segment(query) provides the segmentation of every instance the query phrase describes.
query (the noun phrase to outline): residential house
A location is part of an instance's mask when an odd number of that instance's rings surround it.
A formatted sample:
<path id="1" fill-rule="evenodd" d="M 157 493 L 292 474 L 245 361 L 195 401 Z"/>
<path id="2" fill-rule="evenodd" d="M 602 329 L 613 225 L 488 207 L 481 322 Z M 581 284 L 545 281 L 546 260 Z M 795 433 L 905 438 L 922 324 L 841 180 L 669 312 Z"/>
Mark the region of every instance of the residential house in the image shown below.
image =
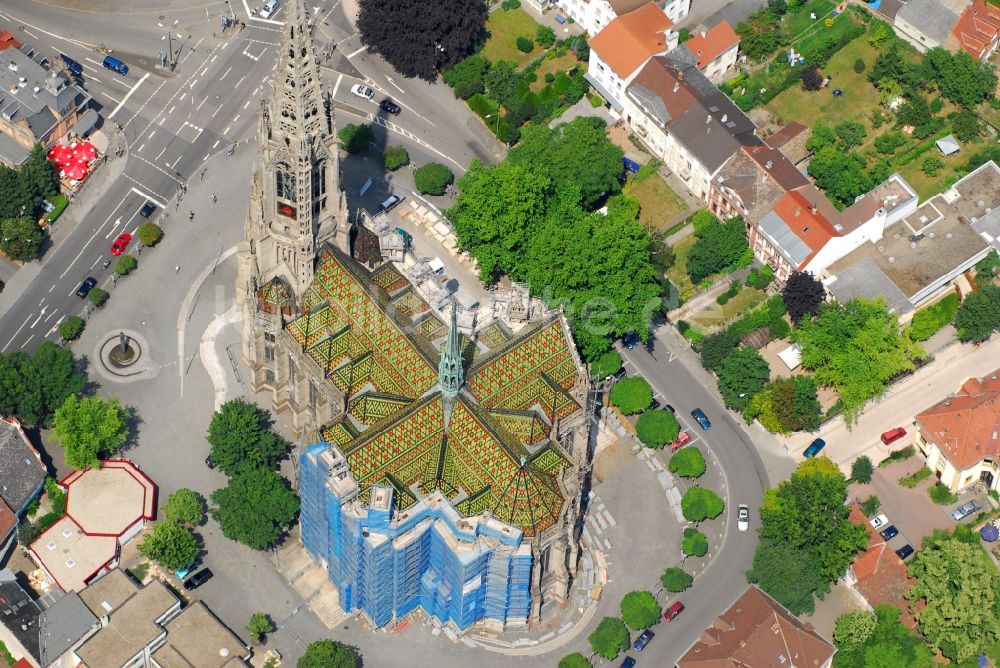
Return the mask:
<path id="1" fill-rule="evenodd" d="M 696 66 L 714 83 L 718 84 L 727 78 L 727 73 L 734 73 L 740 42 L 740 38 L 728 22 L 724 20 L 711 28 L 697 33 L 684 44 L 697 58 Z"/>
<path id="2" fill-rule="evenodd" d="M 649 0 L 555 0 L 555 5 L 592 37 L 596 36 L 617 18 L 621 18 L 647 4 L 652 4 L 674 24 L 679 23 L 689 13 L 691 0 L 656 0 L 655 4 Z"/>
<path id="3" fill-rule="evenodd" d="M 980 378 L 968 378 L 955 393 L 915 416 L 916 431 L 915 444 L 940 482 L 955 492 L 981 481 L 990 489 L 1000 489 L 1000 368 Z"/>
<path id="4" fill-rule="evenodd" d="M 92 98 L 86 91 L 69 80 L 62 73 L 28 45 L 23 45 L 19 48 L 8 48 L 0 51 L 0 161 L 10 166 L 17 166 L 23 163 L 34 145 L 39 142 L 47 148 L 74 128 L 82 134 L 85 129 L 78 126 L 82 123 L 94 124 L 97 119 L 96 113 L 84 115 L 91 103 Z"/>
<path id="5" fill-rule="evenodd" d="M 753 145 L 744 145 L 723 167 L 716 178 L 712 179 L 709 197 L 709 209 L 723 220 L 740 215 L 748 225 L 755 225 L 769 208 L 785 193 L 809 185 L 807 177 L 779 150 L 761 142 Z"/>
<path id="6" fill-rule="evenodd" d="M 40 655 L 38 626 L 37 622 L 41 610 L 30 587 L 19 582 L 18 575 L 7 569 L 3 569 L 0 574 L 0 640 L 15 659 L 24 659 L 32 666 L 38 666 Z"/>
<path id="7" fill-rule="evenodd" d="M 41 491 L 46 474 L 46 469 L 39 454 L 31 444 L 17 420 L 13 418 L 6 419 L 0 418 L 0 554 L 4 554 L 15 541 L 16 531 L 20 518 L 29 504 Z"/>
<path id="8" fill-rule="evenodd" d="M 830 668 L 836 649 L 810 626 L 802 622 L 776 601 L 752 584 L 728 609 L 717 617 L 676 663 L 676 668 L 697 668 L 739 666 L 778 666 L 818 668 Z"/>
<path id="9" fill-rule="evenodd" d="M 868 535 L 868 543 L 865 549 L 856 555 L 844 578 L 845 582 L 864 598 L 871 608 L 883 604 L 892 606 L 901 610 L 900 622 L 910 629 L 916 628 L 917 622 L 910 610 L 910 602 L 903 595 L 916 582 L 909 576 L 907 567 L 854 503 L 850 507 L 849 521 L 865 528 Z"/>
<path id="10" fill-rule="evenodd" d="M 758 145 L 754 123 L 696 67 L 696 59 L 684 44 L 663 56 L 655 56 L 649 59 L 626 89 L 623 114 L 626 121 L 651 152 L 682 179 L 693 194 L 708 200 L 712 181 L 726 162 L 736 154 L 743 145 Z"/>
<path id="11" fill-rule="evenodd" d="M 974 0 L 971 4 L 965 8 L 951 30 L 951 35 L 957 43 L 971 55 L 985 63 L 997 49 L 1000 42 L 1000 7 L 983 0 Z"/>
<path id="12" fill-rule="evenodd" d="M 885 230 L 881 237 L 861 245 L 825 268 L 821 277 L 829 293 L 839 300 L 846 301 L 855 297 L 884 298 L 888 306 L 906 321 L 917 307 L 952 289 L 955 282 L 993 249 L 1000 246 L 1000 169 L 991 160 L 959 180 L 950 189 L 927 200 L 918 206 L 908 204 L 905 194 L 884 195 L 882 199 L 896 207 L 887 219 Z"/>
<path id="13" fill-rule="evenodd" d="M 621 111 L 625 87 L 632 81 L 642 66 L 653 56 L 663 54 L 677 46 L 678 33 L 672 29 L 674 24 L 653 1 L 646 3 L 612 21 L 590 40 L 590 53 L 586 78 L 616 110 Z"/>
<path id="14" fill-rule="evenodd" d="M 811 156 L 811 152 L 806 146 L 812 132 L 810 128 L 798 122 L 792 122 L 777 132 L 765 138 L 765 142 L 770 146 L 779 150 L 796 166 L 800 165 Z"/>
<path id="15" fill-rule="evenodd" d="M 942 46 L 952 50 L 958 47 L 956 43 L 949 40 L 950 33 L 971 0 L 908 0 L 895 14 L 894 26 L 897 35 L 914 46 L 919 52 L 925 52 L 934 47 Z"/>
<path id="16" fill-rule="evenodd" d="M 80 663 L 70 650 L 83 638 L 90 636 L 101 627 L 100 617 L 104 617 L 107 612 L 102 612 L 100 616 L 91 611 L 76 592 L 70 592 L 45 609 L 38 617 L 39 665 L 43 668 L 76 668 Z"/>

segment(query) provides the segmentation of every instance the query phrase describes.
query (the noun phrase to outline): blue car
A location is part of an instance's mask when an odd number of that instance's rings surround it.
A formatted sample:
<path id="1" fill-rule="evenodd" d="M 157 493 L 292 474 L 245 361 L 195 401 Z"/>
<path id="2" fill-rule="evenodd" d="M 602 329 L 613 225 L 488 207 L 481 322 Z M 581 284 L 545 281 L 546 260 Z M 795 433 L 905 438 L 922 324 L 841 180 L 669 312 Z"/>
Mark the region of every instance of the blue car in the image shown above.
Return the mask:
<path id="1" fill-rule="evenodd" d="M 642 632 L 642 633 L 636 640 L 633 645 L 633 648 L 638 651 L 642 651 L 655 635 L 651 630 L 647 629 Z"/>
<path id="2" fill-rule="evenodd" d="M 821 438 L 816 438 L 806 449 L 804 452 L 804 457 L 808 459 L 817 455 L 826 445 L 825 441 Z"/>
<path id="3" fill-rule="evenodd" d="M 879 532 L 881 537 L 886 541 L 888 541 L 894 537 L 899 533 L 894 525 L 891 525 Z"/>
<path id="4" fill-rule="evenodd" d="M 696 420 L 702 429 L 707 430 L 711 428 L 711 423 L 704 412 L 699 408 L 697 408 L 691 411 L 692 417 Z"/>
<path id="5" fill-rule="evenodd" d="M 626 172 L 637 173 L 639 170 L 641 165 L 638 163 L 626 157 L 623 157 L 623 166 Z"/>
<path id="6" fill-rule="evenodd" d="M 626 656 L 620 667 L 621 668 L 631 668 L 636 665 L 636 660 L 632 657 Z"/>

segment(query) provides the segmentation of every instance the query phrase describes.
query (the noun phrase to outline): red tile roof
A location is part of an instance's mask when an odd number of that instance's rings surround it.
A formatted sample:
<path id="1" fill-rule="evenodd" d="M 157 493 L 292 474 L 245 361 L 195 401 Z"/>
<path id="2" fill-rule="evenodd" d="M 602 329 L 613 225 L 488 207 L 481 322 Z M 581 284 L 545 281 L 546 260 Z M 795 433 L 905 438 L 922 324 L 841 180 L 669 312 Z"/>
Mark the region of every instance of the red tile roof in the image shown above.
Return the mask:
<path id="1" fill-rule="evenodd" d="M 590 48 L 622 78 L 627 78 L 652 56 L 667 51 L 667 45 L 665 32 L 673 26 L 672 22 L 662 10 L 653 2 L 649 2 L 640 8 L 620 16 L 613 20 L 590 41 Z"/>
<path id="2" fill-rule="evenodd" d="M 865 528 L 869 535 L 868 547 L 856 557 L 851 568 L 857 580 L 855 587 L 866 599 L 871 606 L 886 604 L 902 609 L 900 621 L 909 628 L 915 628 L 917 623 L 910 611 L 909 602 L 903 595 L 915 582 L 908 574 L 906 566 L 886 543 L 856 505 L 851 504 L 849 518 L 851 522 Z"/>
<path id="3" fill-rule="evenodd" d="M 797 269 L 808 264 L 832 237 L 840 235 L 829 218 L 827 208 L 832 208 L 824 195 L 813 187 L 808 186 L 799 190 L 787 192 L 775 203 L 773 210 L 796 236 L 806 244 L 812 252 Z"/>
<path id="4" fill-rule="evenodd" d="M 946 458 L 960 471 L 966 469 L 987 457 L 993 457 L 1000 453 L 1000 369 L 980 379 L 971 378 L 966 381 L 955 395 L 936 404 L 916 416 L 916 423 L 925 441 L 935 444 Z"/>
<path id="5" fill-rule="evenodd" d="M 697 56 L 697 67 L 701 69 L 735 45 L 740 44 L 740 39 L 728 22 L 724 20 L 707 30 L 695 35 L 684 44 Z"/>
<path id="6" fill-rule="evenodd" d="M 983 58 L 995 45 L 1000 35 L 1000 7 L 987 3 L 982 0 L 975 0 L 963 12 L 952 28 L 951 33 L 963 48 L 977 59 Z"/>
<path id="7" fill-rule="evenodd" d="M 19 49 L 23 46 L 23 42 L 15 38 L 11 32 L 7 31 L 0 31 L 0 50 L 4 50 L 11 48 Z"/>

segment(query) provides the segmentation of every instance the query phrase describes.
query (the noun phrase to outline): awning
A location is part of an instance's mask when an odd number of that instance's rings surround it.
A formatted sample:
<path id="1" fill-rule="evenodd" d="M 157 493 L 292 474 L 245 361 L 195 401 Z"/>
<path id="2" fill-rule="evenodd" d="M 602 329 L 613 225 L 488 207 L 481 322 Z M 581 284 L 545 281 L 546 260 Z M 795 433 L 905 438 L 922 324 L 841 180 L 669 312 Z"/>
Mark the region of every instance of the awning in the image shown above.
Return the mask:
<path id="1" fill-rule="evenodd" d="M 99 115 L 95 109 L 90 108 L 78 117 L 77 121 L 71 129 L 75 133 L 81 137 L 86 136 L 95 128 L 100 118 Z"/>

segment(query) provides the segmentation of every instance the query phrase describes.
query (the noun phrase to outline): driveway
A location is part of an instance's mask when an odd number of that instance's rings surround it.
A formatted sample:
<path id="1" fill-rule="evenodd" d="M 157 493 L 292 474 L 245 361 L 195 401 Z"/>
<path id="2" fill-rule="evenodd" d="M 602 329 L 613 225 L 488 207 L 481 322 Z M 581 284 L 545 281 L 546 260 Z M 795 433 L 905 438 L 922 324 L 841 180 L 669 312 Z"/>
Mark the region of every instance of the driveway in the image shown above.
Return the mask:
<path id="1" fill-rule="evenodd" d="M 878 496 L 882 504 L 881 510 L 903 535 L 890 542 L 894 550 L 905 544 L 900 539 L 904 537 L 914 548 L 919 549 L 924 538 L 938 529 L 950 531 L 954 528 L 954 523 L 950 518 L 946 507 L 938 506 L 930 498 L 926 490 L 936 482 L 932 475 L 912 489 L 901 486 L 897 480 L 918 470 L 925 465 L 921 457 L 915 456 L 904 461 L 895 463 L 883 468 L 875 468 L 871 484 L 863 487 L 870 488 L 870 492 L 854 492 L 859 487 L 853 485 L 849 493 L 851 497 L 867 498 L 872 493 Z"/>

